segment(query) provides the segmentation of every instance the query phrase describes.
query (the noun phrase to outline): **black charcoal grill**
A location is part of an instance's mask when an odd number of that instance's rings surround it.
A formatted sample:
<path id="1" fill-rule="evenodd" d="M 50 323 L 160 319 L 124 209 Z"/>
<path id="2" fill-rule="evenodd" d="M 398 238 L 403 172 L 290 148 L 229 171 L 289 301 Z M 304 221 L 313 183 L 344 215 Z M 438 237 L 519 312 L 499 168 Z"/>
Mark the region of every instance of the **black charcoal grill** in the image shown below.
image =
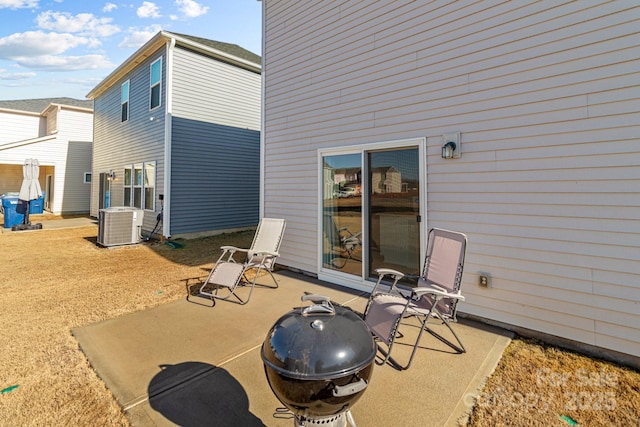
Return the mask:
<path id="1" fill-rule="evenodd" d="M 364 393 L 371 377 L 376 353 L 376 345 L 364 321 L 350 309 L 332 305 L 328 297 L 317 295 L 304 295 L 302 301 L 311 301 L 312 305 L 295 309 L 284 315 L 272 326 L 263 344 L 261 354 L 267 379 L 273 392 L 292 414 L 297 425 L 347 426 L 347 422 L 355 426 L 350 409 Z"/>

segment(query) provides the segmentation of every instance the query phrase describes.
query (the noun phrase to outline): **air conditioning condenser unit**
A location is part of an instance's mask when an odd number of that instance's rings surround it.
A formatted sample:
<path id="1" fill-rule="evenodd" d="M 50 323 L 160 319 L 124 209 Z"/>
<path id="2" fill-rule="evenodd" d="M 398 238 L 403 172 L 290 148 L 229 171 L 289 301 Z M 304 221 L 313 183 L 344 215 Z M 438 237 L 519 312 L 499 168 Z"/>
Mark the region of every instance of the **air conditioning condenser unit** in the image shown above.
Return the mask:
<path id="1" fill-rule="evenodd" d="M 141 238 L 141 232 L 143 221 L 144 211 L 140 209 L 132 207 L 111 207 L 99 210 L 97 243 L 105 247 L 140 243 Z"/>

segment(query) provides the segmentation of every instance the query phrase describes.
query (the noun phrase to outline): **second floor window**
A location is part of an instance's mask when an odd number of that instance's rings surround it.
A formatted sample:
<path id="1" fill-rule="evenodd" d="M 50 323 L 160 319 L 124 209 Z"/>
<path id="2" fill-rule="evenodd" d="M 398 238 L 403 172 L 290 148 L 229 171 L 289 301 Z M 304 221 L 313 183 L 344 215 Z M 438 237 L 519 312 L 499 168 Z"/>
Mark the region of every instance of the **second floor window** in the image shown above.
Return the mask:
<path id="1" fill-rule="evenodd" d="M 129 119 L 129 86 L 130 82 L 128 80 L 122 84 L 121 89 L 121 121 L 124 122 Z"/>
<path id="2" fill-rule="evenodd" d="M 152 63 L 150 69 L 150 110 L 160 106 L 161 102 L 161 90 L 162 58 L 160 58 Z"/>

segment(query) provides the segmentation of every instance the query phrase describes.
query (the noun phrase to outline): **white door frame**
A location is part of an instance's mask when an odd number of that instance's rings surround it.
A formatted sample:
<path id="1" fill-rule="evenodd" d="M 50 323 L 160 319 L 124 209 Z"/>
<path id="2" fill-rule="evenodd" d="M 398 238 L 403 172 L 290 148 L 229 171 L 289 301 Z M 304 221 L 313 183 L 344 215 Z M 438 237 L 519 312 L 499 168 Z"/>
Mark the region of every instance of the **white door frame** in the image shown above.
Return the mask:
<path id="1" fill-rule="evenodd" d="M 52 211 L 53 191 L 53 185 L 54 183 L 53 174 L 46 174 L 45 179 L 45 192 L 46 194 L 44 202 L 44 208 L 49 211 Z"/>
<path id="2" fill-rule="evenodd" d="M 420 259 L 424 259 L 426 251 L 427 210 L 427 174 L 426 137 L 408 139 L 347 146 L 322 149 L 317 150 L 317 161 L 318 169 L 317 173 L 318 195 L 316 208 L 317 212 L 317 263 L 318 279 L 330 282 L 361 291 L 370 291 L 375 284 L 366 277 L 366 267 L 364 262 L 361 277 L 335 270 L 325 268 L 323 264 L 323 221 L 322 217 L 324 176 L 323 171 L 323 156 L 329 156 L 361 153 L 361 164 L 364 168 L 364 156 L 367 151 L 402 148 L 407 147 L 418 147 L 419 165 L 419 184 L 420 188 L 419 199 L 419 213 L 422 219 L 420 223 Z M 362 230 L 366 229 L 364 212 L 362 218 Z M 363 247 L 363 254 L 368 252 L 368 248 Z M 367 171 L 362 171 L 364 176 Z"/>

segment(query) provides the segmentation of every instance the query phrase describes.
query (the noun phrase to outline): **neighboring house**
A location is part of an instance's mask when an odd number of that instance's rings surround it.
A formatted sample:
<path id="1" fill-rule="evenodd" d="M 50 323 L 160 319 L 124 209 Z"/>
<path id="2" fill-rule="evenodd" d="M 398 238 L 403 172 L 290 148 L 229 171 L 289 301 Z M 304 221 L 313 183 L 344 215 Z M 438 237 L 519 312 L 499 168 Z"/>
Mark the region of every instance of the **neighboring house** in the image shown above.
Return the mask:
<path id="1" fill-rule="evenodd" d="M 169 236 L 228 231 L 257 225 L 259 209 L 260 104 L 261 94 L 261 57 L 238 46 L 186 35 L 160 31 L 92 90 L 87 96 L 95 101 L 95 122 L 93 167 L 94 177 L 91 216 L 98 216 L 98 210 L 105 207 L 134 206 L 145 210 L 143 230 L 150 231 L 155 227 L 158 215 L 163 208 L 163 220 L 157 231 L 159 235 Z"/>
<path id="2" fill-rule="evenodd" d="M 264 216 L 286 218 L 288 238 L 282 243 L 280 264 L 315 274 L 321 279 L 362 290 L 371 290 L 377 267 L 392 267 L 416 273 L 423 258 L 428 228 L 439 227 L 465 232 L 470 239 L 462 287 L 466 298 L 459 311 L 490 322 L 559 337 L 563 342 L 627 358 L 640 357 L 640 50 L 640 5 L 634 2 L 438 2 L 345 0 L 329 2 L 263 0 L 264 26 L 263 52 L 265 113 L 262 126 L 264 199 L 261 209 Z M 350 261 L 342 270 L 323 263 L 323 213 L 363 235 L 363 260 Z M 362 166 L 362 198 L 337 199 L 327 194 L 331 169 Z M 392 166 L 401 174 L 403 192 L 376 195 L 374 170 Z M 453 158 L 443 159 L 443 146 L 450 141 L 457 143 Z M 489 276 L 489 287 L 480 287 L 480 276 Z"/>
<path id="3" fill-rule="evenodd" d="M 91 183 L 91 167 L 93 132 L 93 102 L 89 100 L 80 100 L 69 98 L 45 98 L 22 100 L 0 101 L 0 190 L 0 194 L 19 192 L 23 178 L 22 166 L 27 158 L 36 158 L 40 163 L 39 180 L 45 194 L 45 209 L 55 214 L 89 214 Z"/>

